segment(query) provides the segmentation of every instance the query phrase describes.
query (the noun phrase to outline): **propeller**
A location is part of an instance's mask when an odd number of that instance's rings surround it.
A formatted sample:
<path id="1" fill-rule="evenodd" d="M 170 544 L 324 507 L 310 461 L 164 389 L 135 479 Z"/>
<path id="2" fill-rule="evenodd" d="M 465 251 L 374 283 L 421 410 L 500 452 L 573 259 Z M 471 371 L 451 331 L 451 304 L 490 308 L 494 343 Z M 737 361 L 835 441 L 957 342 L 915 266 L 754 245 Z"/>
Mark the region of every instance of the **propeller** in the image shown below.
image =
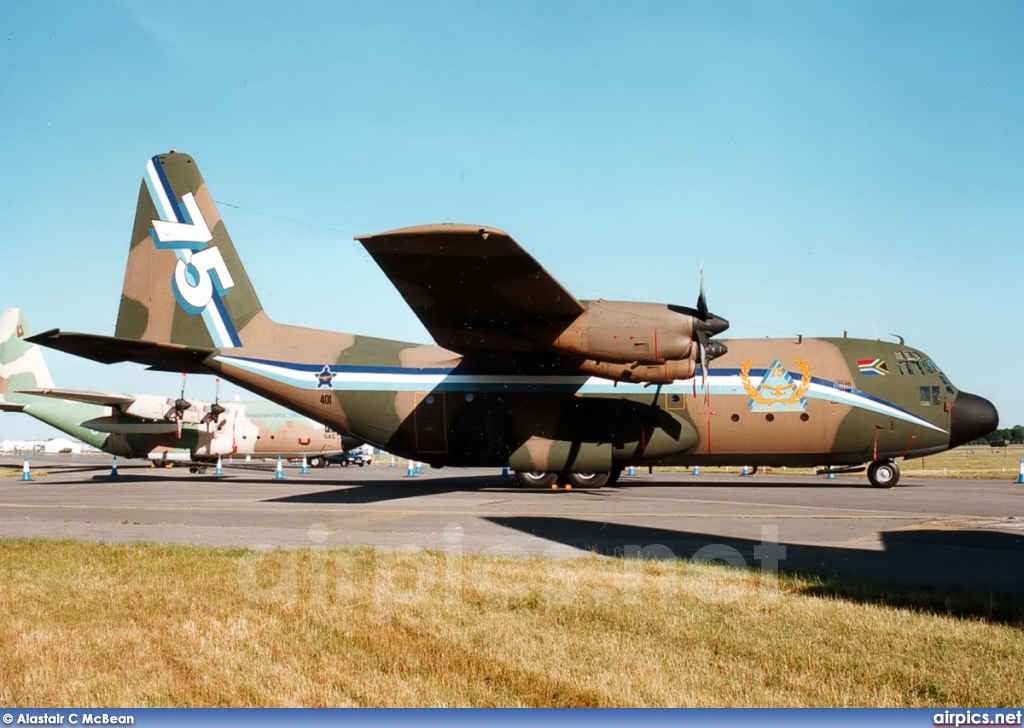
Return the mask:
<path id="1" fill-rule="evenodd" d="M 711 340 L 713 336 L 726 330 L 729 325 L 728 321 L 709 312 L 707 304 L 703 264 L 700 266 L 700 290 L 695 311 L 694 331 L 697 339 L 700 363 L 702 372 L 702 382 L 705 394 L 706 403 L 709 403 L 708 377 L 708 362 L 726 353 L 727 348 L 724 344 Z"/>
<path id="2" fill-rule="evenodd" d="M 182 381 L 181 394 L 179 398 L 174 401 L 174 414 L 176 425 L 176 435 L 179 440 L 182 433 L 182 424 L 184 413 L 192 407 L 191 403 L 184 398 L 186 378 L 186 373 L 182 372 Z"/>
<path id="3" fill-rule="evenodd" d="M 207 424 L 211 422 L 219 422 L 219 416 L 225 412 L 226 408 L 219 404 L 219 378 L 215 378 L 215 398 L 207 413 L 202 419 L 202 423 Z"/>
<path id="4" fill-rule="evenodd" d="M 710 312 L 708 308 L 705 287 L 705 277 L 702 263 L 700 270 L 700 290 L 697 303 L 695 308 L 675 305 L 667 306 L 671 311 L 692 317 L 693 323 L 693 332 L 699 348 L 699 357 L 702 368 L 706 371 L 708 362 L 726 353 L 727 347 L 719 342 L 713 341 L 712 337 L 725 331 L 730 326 L 728 321 Z"/>

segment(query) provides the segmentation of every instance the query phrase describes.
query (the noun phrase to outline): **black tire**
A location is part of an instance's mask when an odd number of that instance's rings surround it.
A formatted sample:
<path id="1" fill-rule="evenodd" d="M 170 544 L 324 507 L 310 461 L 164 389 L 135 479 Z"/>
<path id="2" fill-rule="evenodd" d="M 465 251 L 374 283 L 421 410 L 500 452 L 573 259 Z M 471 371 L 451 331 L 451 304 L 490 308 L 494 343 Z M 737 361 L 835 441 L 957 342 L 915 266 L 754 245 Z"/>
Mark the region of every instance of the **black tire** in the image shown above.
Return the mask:
<path id="1" fill-rule="evenodd" d="M 515 477 L 517 482 L 521 487 L 530 489 L 549 488 L 556 482 L 557 475 L 554 473 L 539 471 L 515 471 Z"/>
<path id="2" fill-rule="evenodd" d="M 613 468 L 605 485 L 610 486 L 615 484 L 619 479 L 623 471 L 623 467 L 613 467 Z"/>
<path id="3" fill-rule="evenodd" d="M 896 463 L 892 461 L 885 460 L 875 462 L 870 465 L 867 472 L 868 478 L 871 485 L 877 488 L 892 488 L 898 483 L 900 476 L 900 471 Z"/>
<path id="4" fill-rule="evenodd" d="M 574 472 L 566 474 L 566 480 L 573 488 L 586 489 L 598 489 L 606 485 L 610 477 L 610 473 L 606 472 L 583 471 L 581 472 Z"/>

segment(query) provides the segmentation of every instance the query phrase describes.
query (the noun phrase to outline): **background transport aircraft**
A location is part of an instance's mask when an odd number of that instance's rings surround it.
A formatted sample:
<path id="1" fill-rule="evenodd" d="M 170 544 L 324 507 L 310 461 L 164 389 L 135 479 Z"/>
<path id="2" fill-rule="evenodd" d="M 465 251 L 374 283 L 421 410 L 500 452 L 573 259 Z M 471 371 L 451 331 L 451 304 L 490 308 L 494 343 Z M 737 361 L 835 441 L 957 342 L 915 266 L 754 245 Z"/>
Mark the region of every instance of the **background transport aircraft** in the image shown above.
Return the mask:
<path id="1" fill-rule="evenodd" d="M 0 411 L 23 412 L 108 453 L 131 458 L 193 463 L 193 472 L 201 472 L 219 456 L 300 457 L 305 453 L 311 466 L 326 466 L 328 456 L 337 455 L 359 443 L 353 438 L 344 438 L 327 427 L 273 403 L 261 401 L 210 403 L 156 395 L 129 395 L 56 389 L 39 346 L 24 341 L 31 333 L 25 316 L 19 309 L 9 309 L 0 314 Z"/>
<path id="2" fill-rule="evenodd" d="M 611 483 L 627 465 L 682 465 L 821 466 L 834 470 L 866 470 L 872 485 L 889 487 L 900 478 L 896 460 L 940 452 L 982 436 L 997 426 L 997 412 L 989 400 L 957 390 L 930 357 L 907 344 L 843 338 L 715 339 L 729 324 L 708 311 L 703 286 L 695 308 L 673 305 L 576 299 L 505 232 L 478 225 L 428 225 L 358 238 L 439 344 L 428 346 L 278 324 L 265 313 L 192 157 L 172 152 L 151 158 L 141 187 L 114 337 L 46 331 L 31 340 L 102 362 L 136 361 L 158 370 L 211 372 L 390 452 L 437 466 L 511 466 L 522 485 L 547 487 L 560 478 L 578 488 Z"/>

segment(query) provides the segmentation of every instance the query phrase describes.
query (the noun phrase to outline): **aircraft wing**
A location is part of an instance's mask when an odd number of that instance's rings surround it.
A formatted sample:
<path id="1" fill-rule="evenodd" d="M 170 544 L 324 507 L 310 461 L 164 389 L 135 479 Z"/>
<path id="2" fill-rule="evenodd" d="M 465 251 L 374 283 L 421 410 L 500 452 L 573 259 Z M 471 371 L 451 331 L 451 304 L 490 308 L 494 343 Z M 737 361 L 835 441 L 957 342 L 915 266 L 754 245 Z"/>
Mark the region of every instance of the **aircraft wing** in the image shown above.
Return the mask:
<path id="1" fill-rule="evenodd" d="M 161 344 L 156 342 L 79 333 L 65 333 L 56 328 L 25 338 L 27 341 L 107 364 L 129 361 L 146 365 L 152 370 L 191 373 L 210 373 L 201 363 L 217 349 L 189 347 L 173 344 Z"/>
<path id="2" fill-rule="evenodd" d="M 559 332 L 586 310 L 584 306 L 506 233 L 498 229 L 467 225 L 444 224 L 413 227 L 358 238 L 440 346 L 464 354 L 479 352 L 531 352 L 541 350 L 535 341 L 549 331 Z"/>
<path id="3" fill-rule="evenodd" d="M 129 406 L 137 399 L 129 395 L 72 390 L 45 388 L 18 389 L 18 394 L 26 394 L 57 399 L 69 400 L 98 405 L 115 407 L 122 406 Z"/>

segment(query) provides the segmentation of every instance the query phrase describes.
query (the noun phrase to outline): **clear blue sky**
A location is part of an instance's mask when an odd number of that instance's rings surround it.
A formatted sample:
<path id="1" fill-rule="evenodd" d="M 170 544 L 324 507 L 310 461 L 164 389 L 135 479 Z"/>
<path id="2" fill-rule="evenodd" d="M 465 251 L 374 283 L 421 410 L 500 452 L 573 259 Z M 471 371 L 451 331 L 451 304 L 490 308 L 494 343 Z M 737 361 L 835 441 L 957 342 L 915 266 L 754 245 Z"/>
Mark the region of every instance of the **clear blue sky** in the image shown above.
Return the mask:
<path id="1" fill-rule="evenodd" d="M 959 387 L 994 400 L 1005 426 L 1024 422 L 1021 280 L 1024 275 L 1024 1 L 963 2 L 728 2 L 193 2 L 0 2 L 0 248 L 4 267 L 0 308 L 24 307 L 34 327 L 112 334 L 136 200 L 146 158 L 172 148 L 194 154 L 215 198 L 246 209 L 222 207 L 223 216 L 269 314 L 282 322 L 425 342 L 430 338 L 352 236 L 440 220 L 487 224 L 507 230 L 577 296 L 694 304 L 703 261 L 711 309 L 733 322 L 729 336 L 900 335 L 932 356 Z M 181 377 L 147 372 L 132 364 L 105 367 L 53 352 L 47 355 L 59 387 L 173 394 Z M 27 418 L 0 416 L 0 437 L 53 432 Z M 213 384 L 194 376 L 188 394 L 209 398 Z"/>

